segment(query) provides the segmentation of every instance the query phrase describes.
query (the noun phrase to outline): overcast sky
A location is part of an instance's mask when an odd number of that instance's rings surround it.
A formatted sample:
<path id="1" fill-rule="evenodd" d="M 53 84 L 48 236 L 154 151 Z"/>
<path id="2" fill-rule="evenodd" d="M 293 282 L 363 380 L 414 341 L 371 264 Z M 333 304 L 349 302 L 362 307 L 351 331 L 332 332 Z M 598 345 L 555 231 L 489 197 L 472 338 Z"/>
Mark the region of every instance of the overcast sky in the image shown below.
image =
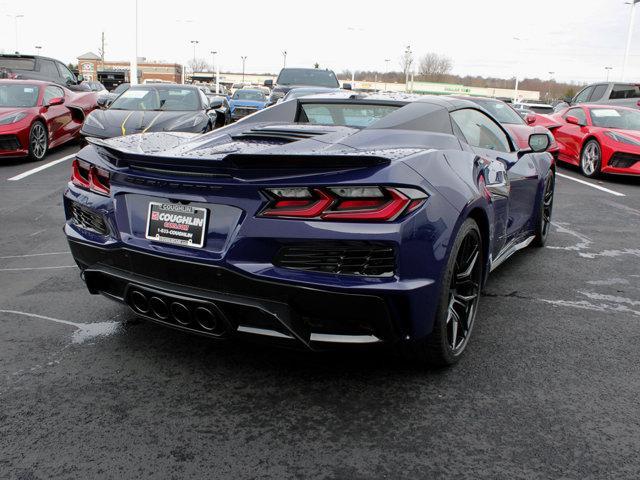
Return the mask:
<path id="1" fill-rule="evenodd" d="M 399 57 L 409 44 L 417 57 L 431 51 L 447 55 L 454 61 L 453 74 L 510 77 L 519 69 L 521 76 L 548 78 L 551 70 L 557 80 L 596 81 L 606 78 L 605 66 L 613 67 L 611 79 L 620 77 L 631 7 L 620 0 L 415 0 L 375 2 L 323 0 L 319 2 L 280 0 L 276 2 L 195 0 L 168 1 L 140 0 L 140 55 L 148 59 L 184 63 L 194 56 L 190 40 L 198 40 L 197 56 L 211 61 L 210 50 L 217 50 L 221 70 L 241 71 L 241 55 L 247 55 L 246 72 L 277 72 L 282 65 L 282 51 L 287 50 L 287 66 L 310 66 L 315 62 L 339 72 L 345 69 L 385 69 L 385 59 L 391 59 L 390 69 L 399 70 Z M 106 32 L 106 60 L 130 59 L 134 46 L 134 0 L 113 0 L 103 3 L 60 0 L 0 0 L 0 49 L 9 52 L 15 50 L 14 20 L 5 14 L 24 14 L 19 21 L 19 50 L 33 54 L 35 45 L 42 45 L 42 54 L 75 63 L 77 56 L 88 51 L 99 52 L 101 31 Z M 637 17 L 629 65 L 629 79 L 640 80 L 640 10 Z"/>

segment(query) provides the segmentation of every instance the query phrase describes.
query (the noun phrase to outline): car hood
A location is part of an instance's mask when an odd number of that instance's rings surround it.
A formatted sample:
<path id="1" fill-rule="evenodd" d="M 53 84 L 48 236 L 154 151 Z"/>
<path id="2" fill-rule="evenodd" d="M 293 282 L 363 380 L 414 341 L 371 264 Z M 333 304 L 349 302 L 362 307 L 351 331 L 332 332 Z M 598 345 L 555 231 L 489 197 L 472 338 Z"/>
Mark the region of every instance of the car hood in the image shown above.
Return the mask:
<path id="1" fill-rule="evenodd" d="M 106 110 L 95 110 L 91 115 L 104 126 L 105 133 L 104 136 L 115 136 L 151 132 L 180 131 L 192 131 L 194 122 L 199 121 L 199 123 L 205 122 L 208 118 L 204 112 L 198 111 L 138 111 L 116 110 L 108 109 Z M 97 127 L 87 126 L 82 130 L 94 129 Z"/>
<path id="2" fill-rule="evenodd" d="M 23 112 L 27 113 L 30 111 L 32 107 L 0 107 L 0 119 L 6 116 L 10 115 L 14 113 Z"/>

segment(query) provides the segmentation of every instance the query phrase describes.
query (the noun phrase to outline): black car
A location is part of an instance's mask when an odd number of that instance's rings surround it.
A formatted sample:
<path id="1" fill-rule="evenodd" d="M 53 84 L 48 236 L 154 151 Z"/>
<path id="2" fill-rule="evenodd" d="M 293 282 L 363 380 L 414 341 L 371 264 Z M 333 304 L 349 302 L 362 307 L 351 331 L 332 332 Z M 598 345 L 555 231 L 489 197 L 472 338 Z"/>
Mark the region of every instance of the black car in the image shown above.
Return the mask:
<path id="1" fill-rule="evenodd" d="M 264 85 L 272 89 L 267 106 L 275 104 L 278 100 L 282 98 L 292 89 L 298 87 L 322 87 L 336 89 L 340 88 L 339 82 L 334 72 L 330 70 L 324 70 L 312 68 L 283 68 L 280 72 L 274 85 L 272 79 L 265 80 Z M 351 90 L 351 84 L 344 84 L 343 89 Z"/>
<path id="2" fill-rule="evenodd" d="M 223 103 L 215 99 L 209 100 L 200 89 L 192 85 L 164 84 L 143 85 L 132 86 L 116 98 L 107 109 L 93 111 L 86 119 L 80 132 L 84 137 L 107 138 L 137 133 L 156 132 L 178 132 L 203 133 L 212 130 L 217 124 L 217 110 Z"/>
<path id="3" fill-rule="evenodd" d="M 55 59 L 51 58 L 32 55 L 0 54 L 0 78 L 11 79 L 20 79 L 39 80 L 53 82 L 75 91 L 88 91 L 88 89 L 80 85 L 83 79 L 81 75 L 77 77 L 61 62 Z"/>

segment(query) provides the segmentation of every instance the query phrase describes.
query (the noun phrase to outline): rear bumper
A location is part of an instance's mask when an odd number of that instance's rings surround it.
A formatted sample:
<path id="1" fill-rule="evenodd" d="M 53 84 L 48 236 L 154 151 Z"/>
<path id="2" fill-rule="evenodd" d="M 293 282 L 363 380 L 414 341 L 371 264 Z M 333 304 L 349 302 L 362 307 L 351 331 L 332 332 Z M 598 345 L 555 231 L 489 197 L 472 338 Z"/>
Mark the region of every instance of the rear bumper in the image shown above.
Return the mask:
<path id="1" fill-rule="evenodd" d="M 103 295 L 129 305 L 135 313 L 148 319 L 171 327 L 211 337 L 240 336 L 262 337 L 271 341 L 292 346 L 303 346 L 315 351 L 340 344 L 361 344 L 392 343 L 405 336 L 402 326 L 392 320 L 394 309 L 383 295 L 341 292 L 261 280 L 221 267 L 179 260 L 123 248 L 107 248 L 69 239 L 70 248 L 90 292 Z M 205 329 L 195 318 L 195 311 L 198 307 L 213 311 L 219 322 L 217 329 Z M 166 306 L 166 314 L 137 306 L 131 295 L 141 298 L 140 293 L 148 300 L 154 297 Z M 190 322 L 181 321 L 172 314 L 172 306 L 177 303 L 186 306 L 190 317 Z"/>

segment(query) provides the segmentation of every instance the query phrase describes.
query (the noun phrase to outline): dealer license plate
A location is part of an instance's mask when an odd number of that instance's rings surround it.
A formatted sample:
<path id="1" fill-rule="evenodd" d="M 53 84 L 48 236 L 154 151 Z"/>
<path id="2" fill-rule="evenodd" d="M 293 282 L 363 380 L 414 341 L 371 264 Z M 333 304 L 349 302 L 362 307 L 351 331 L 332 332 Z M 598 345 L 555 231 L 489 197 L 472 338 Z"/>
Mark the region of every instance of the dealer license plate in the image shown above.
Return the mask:
<path id="1" fill-rule="evenodd" d="M 155 241 L 197 248 L 202 248 L 204 244 L 208 210 L 204 208 L 172 203 L 166 203 L 150 202 L 147 221 L 146 238 Z"/>

